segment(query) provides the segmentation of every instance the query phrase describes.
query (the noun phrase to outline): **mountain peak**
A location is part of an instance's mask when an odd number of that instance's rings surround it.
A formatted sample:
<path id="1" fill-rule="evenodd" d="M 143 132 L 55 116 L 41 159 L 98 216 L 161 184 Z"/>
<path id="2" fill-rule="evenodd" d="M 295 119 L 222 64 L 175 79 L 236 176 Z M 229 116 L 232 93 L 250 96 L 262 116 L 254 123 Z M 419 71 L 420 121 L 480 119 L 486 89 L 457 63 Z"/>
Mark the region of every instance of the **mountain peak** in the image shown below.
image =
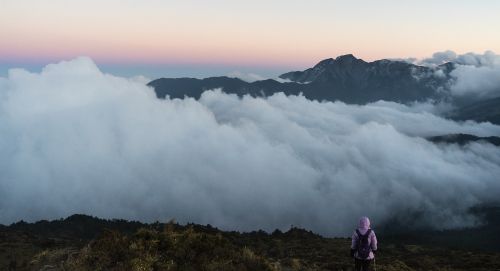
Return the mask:
<path id="1" fill-rule="evenodd" d="M 349 65 L 355 63 L 366 63 L 361 59 L 356 58 L 353 54 L 345 54 L 347 55 L 342 55 L 335 58 L 335 59 L 331 58 L 325 59 L 321 61 L 312 68 L 318 73 L 324 71 L 324 69 L 328 69 L 330 66 L 334 66 L 341 65 L 341 66 L 345 65 Z"/>
<path id="2" fill-rule="evenodd" d="M 357 58 L 352 54 L 344 54 L 346 55 L 341 55 L 335 58 L 336 59 L 330 58 L 328 58 L 321 61 L 317 64 L 316 63 L 315 68 L 319 67 L 323 67 L 338 63 L 339 64 L 347 63 L 351 63 L 355 61 L 364 61 L 362 60 Z"/>
<path id="3" fill-rule="evenodd" d="M 344 54 L 337 57 L 324 59 L 312 67 L 302 71 L 294 71 L 283 74 L 278 77 L 292 81 L 284 84 L 274 80 L 263 80 L 249 83 L 236 79 L 219 80 L 222 78 L 211 78 L 200 80 L 192 80 L 187 82 L 180 80 L 168 79 L 152 81 L 149 85 L 154 87 L 158 97 L 181 98 L 185 96 L 199 98 L 205 89 L 222 88 L 224 92 L 242 95 L 248 94 L 258 96 L 268 96 L 278 92 L 283 92 L 288 95 L 295 95 L 302 93 L 309 99 L 333 101 L 338 100 L 349 103 L 357 103 L 362 104 L 382 100 L 401 102 L 410 102 L 431 99 L 441 99 L 442 93 L 435 90 L 441 87 L 446 88 L 452 68 L 442 70 L 446 77 L 426 76 L 434 72 L 430 67 L 418 66 L 402 61 L 382 60 L 367 62 L 350 54 Z"/>
<path id="4" fill-rule="evenodd" d="M 346 54 L 344 55 L 339 56 L 334 60 L 338 61 L 353 60 L 358 60 L 358 58 L 357 58 L 352 54 Z"/>
<path id="5" fill-rule="evenodd" d="M 320 67 L 327 66 L 335 62 L 336 61 L 332 58 L 327 58 L 329 59 L 325 59 L 316 64 L 314 67 Z"/>

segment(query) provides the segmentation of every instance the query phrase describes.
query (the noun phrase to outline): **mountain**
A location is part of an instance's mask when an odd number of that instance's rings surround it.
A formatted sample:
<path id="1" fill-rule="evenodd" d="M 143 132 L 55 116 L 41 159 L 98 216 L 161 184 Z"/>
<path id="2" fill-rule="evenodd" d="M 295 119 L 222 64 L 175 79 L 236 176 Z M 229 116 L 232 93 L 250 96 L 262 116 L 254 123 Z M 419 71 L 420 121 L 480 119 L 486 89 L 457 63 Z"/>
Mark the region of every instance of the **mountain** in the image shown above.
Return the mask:
<path id="1" fill-rule="evenodd" d="M 500 146 L 500 137 L 495 136 L 485 137 L 480 137 L 468 134 L 447 134 L 449 135 L 435 136 L 427 139 L 435 143 L 443 143 L 452 144 L 465 145 L 472 142 L 487 142 L 491 144 L 496 146 Z"/>
<path id="2" fill-rule="evenodd" d="M 367 62 L 350 54 L 334 58 L 325 59 L 313 67 L 302 71 L 293 71 L 280 75 L 280 81 L 270 79 L 252 82 L 247 82 L 237 78 L 221 77 L 212 77 L 203 79 L 187 78 L 162 78 L 151 81 L 148 85 L 153 87 L 158 98 L 177 98 L 192 97 L 198 99 L 204 91 L 219 88 L 226 93 L 235 94 L 239 96 L 248 95 L 255 97 L 272 95 L 278 92 L 282 92 L 287 95 L 297 95 L 301 93 L 308 99 L 323 101 L 340 101 L 351 104 L 364 104 L 381 100 L 392 101 L 406 104 L 417 101 L 425 101 L 429 99 L 451 101 L 448 90 L 453 80 L 451 73 L 457 65 L 450 62 L 434 67 L 421 66 L 401 61 L 384 59 L 371 62 Z M 491 99 L 472 102 L 467 100 L 458 102 L 454 99 L 457 109 L 444 116 L 455 120 L 474 120 L 480 122 L 488 121 L 494 124 L 500 124 L 500 97 Z"/>
<path id="3" fill-rule="evenodd" d="M 290 80 L 294 82 L 305 83 L 309 86 L 310 96 L 320 100 L 339 100 L 349 103 L 364 103 L 382 100 L 407 103 L 408 102 L 425 100 L 431 98 L 439 98 L 437 89 L 445 85 L 449 78 L 449 72 L 453 69 L 451 64 L 442 65 L 435 68 L 420 66 L 400 61 L 382 60 L 371 62 L 366 62 L 350 54 L 331 59 L 325 59 L 312 68 L 306 70 L 282 74 L 280 78 Z M 433 76 L 437 69 L 443 71 L 444 77 Z"/>
<path id="4" fill-rule="evenodd" d="M 291 81 L 282 83 L 271 79 L 249 83 L 239 79 L 226 77 L 213 77 L 204 79 L 184 78 L 163 78 L 152 81 L 148 85 L 152 86 L 159 98 L 164 98 L 168 95 L 172 98 L 194 97 L 198 99 L 203 91 L 220 87 L 224 92 L 239 95 L 268 96 L 278 92 L 283 92 L 287 95 L 295 95 L 302 93 L 308 99 L 333 101 L 338 100 L 348 103 L 361 104 L 382 100 L 406 103 L 426 100 L 430 98 L 440 98 L 441 93 L 436 90 L 446 85 L 450 78 L 449 73 L 453 68 L 453 64 L 449 63 L 433 68 L 411 64 L 403 61 L 382 60 L 367 62 L 350 54 L 331 59 L 323 60 L 313 67 L 304 71 L 296 71 L 283 74 L 279 78 Z M 433 76 L 439 69 L 441 76 Z"/>
<path id="5" fill-rule="evenodd" d="M 171 98 L 177 98 L 192 97 L 198 99 L 204 91 L 218 88 L 222 88 L 224 92 L 238 95 L 240 96 L 248 94 L 254 96 L 269 96 L 278 92 L 284 92 L 288 95 L 299 94 L 302 89 L 302 85 L 295 83 L 281 83 L 275 80 L 270 79 L 249 83 L 237 78 L 221 77 L 212 77 L 203 79 L 187 78 L 163 78 L 152 81 L 148 85 L 154 88 L 158 98 L 165 98 L 167 95 Z"/>
<path id="6" fill-rule="evenodd" d="M 488 121 L 494 124 L 500 125 L 500 97 L 476 102 L 462 107 L 450 113 L 449 117 L 456 120 L 474 120 L 480 122 Z"/>

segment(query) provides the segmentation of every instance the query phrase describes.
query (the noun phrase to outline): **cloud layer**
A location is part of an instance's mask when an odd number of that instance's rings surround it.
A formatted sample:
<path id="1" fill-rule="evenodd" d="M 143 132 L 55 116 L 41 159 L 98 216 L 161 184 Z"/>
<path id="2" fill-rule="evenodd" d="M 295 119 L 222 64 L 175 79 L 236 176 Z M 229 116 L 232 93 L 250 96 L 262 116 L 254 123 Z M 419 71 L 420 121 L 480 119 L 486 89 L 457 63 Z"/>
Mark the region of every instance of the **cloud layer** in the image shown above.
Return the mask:
<path id="1" fill-rule="evenodd" d="M 434 66 L 443 64 L 449 62 L 455 63 L 456 67 L 451 73 L 453 81 L 450 87 L 451 94 L 456 97 L 477 100 L 496 97 L 500 97 L 500 56 L 491 51 L 487 51 L 483 54 L 469 53 L 460 55 L 452 51 L 446 51 L 434 53 L 432 57 L 420 61 L 416 61 L 416 64 Z"/>
<path id="2" fill-rule="evenodd" d="M 499 204 L 500 148 L 487 144 L 475 143 L 464 146 L 432 144 L 421 137 L 454 133 L 467 133 L 482 136 L 500 135 L 500 127 L 487 123 L 459 123 L 441 118 L 429 112 L 432 106 L 424 104 L 409 106 L 386 102 L 379 102 L 362 106 L 310 101 L 300 96 L 274 95 L 268 98 L 237 97 L 216 91 L 206 91 L 199 100 L 157 100 L 152 90 L 136 80 L 121 78 L 102 73 L 89 58 L 79 58 L 72 61 L 49 65 L 40 73 L 30 73 L 24 70 L 11 70 L 7 78 L 0 78 L 0 223 L 10 223 L 21 219 L 30 220 L 57 218 L 75 213 L 149 221 L 175 218 L 181 222 L 209 223 L 228 229 L 244 230 L 286 228 L 293 224 L 329 235 L 348 235 L 360 215 L 369 215 L 377 226 L 394 219 L 416 226 L 450 228 L 474 225 L 478 220 L 467 213 L 468 208 L 480 204 Z"/>

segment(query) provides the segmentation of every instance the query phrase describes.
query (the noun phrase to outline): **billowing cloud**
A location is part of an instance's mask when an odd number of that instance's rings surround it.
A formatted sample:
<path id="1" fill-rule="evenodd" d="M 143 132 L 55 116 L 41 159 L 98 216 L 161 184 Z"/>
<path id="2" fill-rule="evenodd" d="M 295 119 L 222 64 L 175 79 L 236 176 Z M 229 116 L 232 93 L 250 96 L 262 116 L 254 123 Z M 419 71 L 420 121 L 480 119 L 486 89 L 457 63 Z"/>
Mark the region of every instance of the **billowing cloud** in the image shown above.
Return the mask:
<path id="1" fill-rule="evenodd" d="M 146 84 L 152 81 L 153 80 L 149 78 L 142 75 L 137 75 L 139 76 L 134 76 L 130 78 L 129 79 L 129 80 L 144 84 Z"/>
<path id="2" fill-rule="evenodd" d="M 451 92 L 453 96 L 464 97 L 476 100 L 488 98 L 500 97 L 500 62 L 497 64 L 493 64 L 492 66 L 486 65 L 477 66 L 469 65 L 458 65 L 451 73 L 451 75 L 455 80 L 451 87 Z M 500 56 L 498 56 L 498 60 L 500 60 Z"/>
<path id="3" fill-rule="evenodd" d="M 447 51 L 437 52 L 433 54 L 431 58 L 427 58 L 420 61 L 416 59 L 411 59 L 415 62 L 419 64 L 426 65 L 439 65 L 444 64 L 448 62 L 452 62 L 456 60 L 457 59 L 457 55 L 454 51 L 448 50 Z"/>
<path id="4" fill-rule="evenodd" d="M 450 85 L 451 94 L 456 97 L 472 100 L 479 100 L 487 98 L 500 97 L 500 56 L 491 51 L 487 51 L 482 54 L 472 53 L 472 52 L 460 55 L 452 51 L 448 50 L 446 51 L 434 53 L 432 57 L 413 62 L 420 65 L 426 65 L 435 67 L 448 62 L 454 62 L 455 68 L 451 73 L 453 81 Z M 441 70 L 437 68 L 435 76 L 440 76 Z"/>
<path id="5" fill-rule="evenodd" d="M 24 70 L 11 70 L 7 78 L 0 78 L 0 223 L 10 223 L 20 219 L 31 220 L 57 218 L 75 213 L 149 221 L 175 218 L 181 222 L 208 223 L 228 229 L 244 230 L 286 228 L 292 224 L 330 235 L 347 235 L 360 215 L 369 215 L 376 226 L 395 219 L 417 226 L 448 228 L 474 225 L 478 220 L 466 211 L 477 204 L 497 204 L 500 190 L 500 148 L 484 143 L 473 143 L 462 147 L 455 145 L 434 145 L 421 137 L 454 133 L 467 133 L 482 136 L 500 135 L 500 127 L 487 123 L 459 123 L 441 118 L 429 112 L 432 106 L 424 104 L 409 106 L 387 102 L 379 102 L 362 106 L 339 103 L 310 101 L 301 96 L 274 95 L 267 98 L 238 97 L 215 90 L 205 92 L 199 100 L 190 99 L 158 100 L 151 89 L 136 81 L 103 74 L 89 58 L 79 58 L 72 61 L 49 65 L 40 73 L 30 73 Z"/>
<path id="6" fill-rule="evenodd" d="M 439 65 L 451 62 L 455 63 L 459 65 L 469 65 L 477 67 L 481 67 L 486 66 L 491 67 L 500 65 L 500 56 L 491 51 L 487 51 L 482 54 L 479 54 L 471 52 L 463 54 L 458 54 L 450 50 L 439 52 L 434 53 L 432 57 L 421 60 L 415 60 L 416 63 L 424 65 Z"/>

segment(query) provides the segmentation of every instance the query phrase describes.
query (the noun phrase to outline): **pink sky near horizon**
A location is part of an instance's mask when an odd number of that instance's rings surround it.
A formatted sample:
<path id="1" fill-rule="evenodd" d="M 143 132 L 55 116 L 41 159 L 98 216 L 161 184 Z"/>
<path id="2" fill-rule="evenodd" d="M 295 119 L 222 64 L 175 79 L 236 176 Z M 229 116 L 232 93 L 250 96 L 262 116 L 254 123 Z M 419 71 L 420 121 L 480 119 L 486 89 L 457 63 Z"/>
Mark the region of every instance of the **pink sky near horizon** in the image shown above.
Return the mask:
<path id="1" fill-rule="evenodd" d="M 0 61 L 24 62 L 51 61 L 79 56 L 88 56 L 100 62 L 116 64 L 205 64 L 278 67 L 292 67 L 309 66 L 325 58 L 351 53 L 366 60 L 386 58 L 429 57 L 432 53 L 451 49 L 458 53 L 491 51 L 500 52 L 500 18 L 495 11 L 500 11 L 500 1 L 438 1 L 425 0 L 414 3 L 392 0 L 370 1 L 278 0 L 272 1 L 256 0 L 251 2 L 222 0 L 206 1 L 186 0 L 182 1 L 166 0 L 111 0 L 99 1 L 55 0 L 47 1 L 25 0 L 0 0 Z"/>

